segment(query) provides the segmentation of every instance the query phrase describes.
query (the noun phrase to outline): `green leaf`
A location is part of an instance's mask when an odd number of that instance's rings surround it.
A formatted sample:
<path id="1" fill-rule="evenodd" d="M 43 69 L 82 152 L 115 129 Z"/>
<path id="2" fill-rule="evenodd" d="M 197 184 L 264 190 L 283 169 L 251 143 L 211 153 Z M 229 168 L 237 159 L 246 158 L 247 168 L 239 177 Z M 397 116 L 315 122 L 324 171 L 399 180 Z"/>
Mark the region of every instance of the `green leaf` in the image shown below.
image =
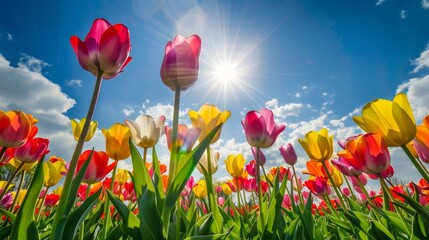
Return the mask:
<path id="1" fill-rule="evenodd" d="M 7 209 L 0 208 L 0 213 L 4 214 L 7 218 L 10 218 L 12 222 L 14 222 L 16 217 L 15 216 L 14 214 L 6 210 Z"/>
<path id="2" fill-rule="evenodd" d="M 147 189 L 145 190 L 138 203 L 139 203 L 140 225 L 143 227 L 142 232 L 144 237 L 146 233 L 148 235 L 145 237 L 142 239 L 163 239 L 163 226 L 162 221 L 157 209 L 156 202 L 156 198 L 152 182 L 150 182 Z"/>
<path id="3" fill-rule="evenodd" d="M 138 200 L 143 193 L 145 187 L 146 188 L 147 183 L 146 180 L 146 176 L 143 175 L 146 170 L 147 173 L 147 168 L 143 165 L 143 161 L 141 156 L 137 149 L 132 141 L 130 137 L 129 142 L 129 143 L 134 174 L 132 178 L 135 191 Z"/>
<path id="4" fill-rule="evenodd" d="M 196 229 L 197 230 L 195 235 L 208 235 L 210 232 L 210 226 L 213 219 L 212 213 L 205 214 L 202 218 L 197 221 L 196 226 L 197 226 Z"/>
<path id="5" fill-rule="evenodd" d="M 171 184 L 168 188 L 164 204 L 167 209 L 172 209 L 180 195 L 188 180 L 194 170 L 205 150 L 209 146 L 212 139 L 220 128 L 222 127 L 222 123 L 213 129 L 200 143 L 192 152 L 184 156 L 184 158 L 181 158 L 180 161 L 184 161 L 185 163 L 174 178 Z M 168 177 L 173 177 L 172 175 Z"/>
<path id="6" fill-rule="evenodd" d="M 75 210 L 69 215 L 66 222 L 66 226 L 68 226 L 64 229 L 63 238 L 61 239 L 72 240 L 73 240 L 75 235 L 76 235 L 77 231 L 86 217 L 91 211 L 94 205 L 96 204 L 99 197 L 102 191 L 101 187 L 97 192 L 90 196 Z"/>
<path id="7" fill-rule="evenodd" d="M 368 216 L 360 212 L 350 211 L 346 212 L 344 214 L 349 221 L 355 226 L 356 226 L 364 233 L 368 235 L 371 239 L 375 239 L 375 238 L 369 231 L 369 230 L 371 226 L 368 221 L 369 221 Z"/>
<path id="8" fill-rule="evenodd" d="M 8 239 L 9 236 L 11 232 L 13 225 L 6 225 L 8 226 L 1 227 L 0 230 L 0 239 Z"/>
<path id="9" fill-rule="evenodd" d="M 421 216 L 423 221 L 429 226 L 429 210 L 424 207 L 418 202 L 412 198 L 406 195 L 401 193 L 394 190 L 391 190 L 394 192 L 403 198 L 404 198 L 407 203 Z M 395 200 L 394 203 L 394 204 L 403 208 L 404 208 L 402 205 L 398 204 L 397 205 Z"/>
<path id="10" fill-rule="evenodd" d="M 116 225 L 116 227 L 115 225 L 111 231 L 110 231 L 106 237 L 106 240 L 116 240 L 121 238 L 122 234 L 121 227 L 120 225 Z"/>
<path id="11" fill-rule="evenodd" d="M 11 230 L 11 239 L 18 239 L 22 240 L 31 239 L 39 239 L 39 234 L 34 219 L 34 214 L 37 200 L 40 192 L 42 188 L 44 179 L 43 165 L 44 155 L 37 165 L 36 169 L 29 187 L 22 204 L 17 214 L 15 221 Z"/>
<path id="12" fill-rule="evenodd" d="M 413 230 L 413 235 L 418 238 L 421 239 L 428 239 L 429 237 L 429 233 L 428 224 L 424 222 L 423 218 L 416 212 L 414 215 L 412 228 Z"/>
<path id="13" fill-rule="evenodd" d="M 378 221 L 373 220 L 375 221 L 370 221 L 371 225 L 370 230 L 374 234 L 376 239 L 395 239 L 394 237 L 385 226 Z"/>
<path id="14" fill-rule="evenodd" d="M 163 187 L 162 178 L 160 171 L 160 166 L 155 146 L 152 149 L 152 160 L 154 171 L 154 186 L 156 189 L 155 193 L 156 193 L 157 200 L 157 204 L 159 215 L 163 214 L 162 213 L 162 204 L 165 198 L 165 196 Z"/>
<path id="15" fill-rule="evenodd" d="M 123 221 L 121 225 L 121 227 L 122 231 L 130 236 L 134 239 L 141 239 L 142 237 L 140 233 L 140 221 L 121 200 L 116 197 L 111 191 L 107 190 L 107 195 L 112 203 L 113 204 L 120 215 Z"/>
<path id="16" fill-rule="evenodd" d="M 312 238 L 313 236 L 313 227 L 312 208 L 312 204 L 313 200 L 311 192 L 310 194 L 305 205 L 304 211 L 302 215 L 302 223 L 305 230 L 305 233 L 308 239 Z"/>

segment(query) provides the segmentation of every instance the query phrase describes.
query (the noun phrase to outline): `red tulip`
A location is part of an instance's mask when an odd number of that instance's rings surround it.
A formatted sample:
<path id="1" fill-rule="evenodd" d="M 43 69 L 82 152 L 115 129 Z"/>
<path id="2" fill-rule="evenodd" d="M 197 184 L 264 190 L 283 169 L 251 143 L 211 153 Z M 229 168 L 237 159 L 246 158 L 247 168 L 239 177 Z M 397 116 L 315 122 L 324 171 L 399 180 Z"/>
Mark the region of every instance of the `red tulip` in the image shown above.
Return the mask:
<path id="1" fill-rule="evenodd" d="M 88 167 L 84 175 L 82 182 L 89 184 L 93 184 L 102 180 L 106 175 L 110 173 L 115 166 L 117 162 L 116 161 L 109 165 L 108 164 L 109 158 L 106 152 L 100 151 L 94 151 Z M 78 160 L 77 167 L 75 174 L 77 174 L 82 166 L 89 156 L 92 150 L 87 150 L 81 154 Z"/>
<path id="2" fill-rule="evenodd" d="M 90 30 L 84 41 L 81 41 L 77 36 L 73 36 L 70 38 L 70 42 L 81 66 L 86 70 L 97 76 L 99 71 L 102 71 L 103 77 L 105 79 L 110 79 L 116 77 L 131 60 L 129 54 L 131 49 L 129 32 L 127 27 L 122 24 L 111 25 L 107 20 L 100 18 L 94 21 Z"/>
<path id="3" fill-rule="evenodd" d="M 267 148 L 273 145 L 277 137 L 285 128 L 285 124 L 275 124 L 274 119 L 273 112 L 266 108 L 262 108 L 259 112 L 253 110 L 248 112 L 243 120 L 241 121 L 245 132 L 246 139 L 250 146 L 254 147 Z"/>
<path id="4" fill-rule="evenodd" d="M 330 189 L 327 182 L 327 178 L 318 176 L 313 179 L 307 180 L 304 184 L 312 193 L 320 197 L 323 197 L 329 195 L 330 191 Z"/>
<path id="5" fill-rule="evenodd" d="M 201 38 L 197 35 L 193 35 L 188 37 L 184 37 L 179 35 L 174 38 L 174 40 L 167 43 L 165 49 L 165 53 L 160 72 L 161 77 L 164 84 L 174 91 L 178 88 L 185 90 L 193 85 L 196 81 L 198 77 L 199 62 L 199 58 L 201 46 Z"/>
<path id="6" fill-rule="evenodd" d="M 0 157 L 0 166 L 6 165 L 13 157 L 14 155 L 15 148 L 7 148 L 3 155 L 1 156 Z M 3 148 L 4 147 L 0 147 L 0 153 Z"/>
<path id="7" fill-rule="evenodd" d="M 24 144 L 24 145 L 15 149 L 14 155 L 15 159 L 23 163 L 33 163 L 39 160 L 41 157 L 49 152 L 48 147 L 49 143 L 49 139 L 39 138 L 34 138 L 29 140 Z"/>
<path id="8" fill-rule="evenodd" d="M 379 174 L 386 170 L 390 165 L 390 155 L 386 144 L 380 135 L 376 133 L 368 133 L 370 134 L 360 135 L 355 139 L 350 140 L 346 142 L 346 150 L 338 152 L 338 156 L 345 158 L 351 165 L 357 169 L 369 174 Z"/>
<path id="9" fill-rule="evenodd" d="M 21 111 L 12 111 L 4 112 L 0 110 L 0 147 L 9 147 L 13 148 L 18 147 L 24 145 L 27 140 L 28 139 L 33 125 L 32 121 L 27 114 Z"/>
<path id="10" fill-rule="evenodd" d="M 55 204 L 59 201 L 60 197 L 60 195 L 53 193 L 49 194 L 47 194 L 46 197 L 44 204 L 47 207 L 51 207 L 55 206 Z"/>

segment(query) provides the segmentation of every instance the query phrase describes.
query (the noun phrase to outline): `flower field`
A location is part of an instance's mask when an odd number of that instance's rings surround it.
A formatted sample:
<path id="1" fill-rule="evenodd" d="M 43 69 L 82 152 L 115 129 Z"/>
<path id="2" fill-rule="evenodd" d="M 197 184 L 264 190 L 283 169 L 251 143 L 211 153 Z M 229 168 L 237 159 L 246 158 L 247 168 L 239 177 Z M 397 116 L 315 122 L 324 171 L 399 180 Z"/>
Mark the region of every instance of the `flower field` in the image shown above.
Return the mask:
<path id="1" fill-rule="evenodd" d="M 160 71 L 161 80 L 174 94 L 174 113 L 172 126 L 165 126 L 165 116 L 140 115 L 136 119 L 112 124 L 110 128 L 102 130 L 105 140 L 105 149 L 83 150 L 85 143 L 93 137 L 98 125 L 93 117 L 102 83 L 118 76 L 132 59 L 129 29 L 122 24 L 111 25 L 106 19 L 96 19 L 84 40 L 74 35 L 69 39 L 80 66 L 95 77 L 94 89 L 86 117 L 71 123 L 76 145 L 72 156 L 54 156 L 49 154 L 49 140 L 38 135 L 38 117 L 16 109 L 0 109 L 0 169 L 8 177 L 0 183 L 0 239 L 245 239 L 429 239 L 429 172 L 426 166 L 429 162 L 429 114 L 418 126 L 406 95 L 400 92 L 392 100 L 380 99 L 367 103 L 353 120 L 365 133 L 337 142 L 342 150 L 334 153 L 334 136 L 325 128 L 312 130 L 297 142 L 307 155 L 305 179 L 298 176 L 295 167 L 298 157 L 291 143 L 280 147 L 278 153 L 284 160 L 284 164 L 268 169 L 264 167 L 267 160 L 264 154 L 265 149 L 270 149 L 287 126 L 276 122 L 273 111 L 267 108 L 248 111 L 241 122 L 245 137 L 255 159 L 247 161 L 242 154 L 222 156 L 211 146 L 220 139 L 223 124 L 228 121 L 231 111 L 222 110 L 211 104 L 203 104 L 200 109 L 187 112 L 192 126 L 179 123 L 179 107 L 182 93 L 193 86 L 198 79 L 200 55 L 203 40 L 197 35 L 185 37 L 179 35 L 167 43 Z M 393 181 L 394 166 L 389 152 L 398 147 L 408 155 L 408 160 L 418 171 L 422 180 L 399 185 Z M 159 138 L 166 138 L 170 155 L 168 166 L 159 161 L 157 151 Z M 230 176 L 228 181 L 219 182 L 212 179 L 220 165 L 225 165 Z M 131 158 L 133 171 L 118 168 L 118 162 Z M 372 191 L 366 186 L 368 179 L 378 180 L 379 191 Z M 204 177 L 198 180 L 191 175 L 198 170 Z"/>

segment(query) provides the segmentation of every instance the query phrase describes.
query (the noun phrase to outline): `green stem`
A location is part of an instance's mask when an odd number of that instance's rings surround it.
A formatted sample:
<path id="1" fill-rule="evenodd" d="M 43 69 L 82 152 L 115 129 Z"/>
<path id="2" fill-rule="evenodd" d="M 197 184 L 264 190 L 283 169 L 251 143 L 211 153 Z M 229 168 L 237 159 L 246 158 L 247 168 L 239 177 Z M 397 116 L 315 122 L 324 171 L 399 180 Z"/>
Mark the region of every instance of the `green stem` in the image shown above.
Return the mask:
<path id="1" fill-rule="evenodd" d="M 22 167 L 23 167 L 24 163 L 21 163 L 17 168 L 12 174 L 10 178 L 7 183 L 3 189 L 0 194 L 0 200 L 1 200 L 8 190 L 13 180 L 16 176 Z"/>
<path id="2" fill-rule="evenodd" d="M 65 212 L 67 202 L 70 197 L 75 197 L 70 195 L 70 191 L 72 182 L 76 168 L 79 156 L 80 156 L 90 125 L 96 105 L 99 94 L 101 87 L 103 72 L 99 70 L 97 77 L 95 86 L 93 92 L 91 101 L 88 110 L 85 122 L 80 136 L 71 159 L 67 174 L 64 182 L 62 194 L 59 203 L 55 217 L 53 226 L 52 233 L 55 233 L 56 228 L 59 221 L 62 216 L 66 216 L 69 214 Z M 50 240 L 52 239 L 55 234 L 51 234 Z"/>
<path id="3" fill-rule="evenodd" d="M 327 173 L 329 179 L 335 191 L 338 198 L 339 199 L 344 210 L 345 211 L 347 212 L 347 206 L 345 204 L 341 194 L 338 189 L 335 185 L 330 172 L 329 171 L 326 165 L 325 161 L 322 161 L 322 164 L 326 173 Z"/>
<path id="4" fill-rule="evenodd" d="M 143 163 L 146 164 L 147 154 L 147 148 L 144 148 L 143 153 Z"/>
<path id="5" fill-rule="evenodd" d="M 259 159 L 259 154 L 256 154 L 256 176 L 258 191 L 259 209 L 260 215 L 260 219 L 261 223 L 265 223 L 264 216 L 263 202 L 261 185 L 260 168 Z M 259 146 L 257 149 L 257 152 L 259 152 Z M 264 226 L 264 224 L 261 224 L 261 226 Z"/>
<path id="6" fill-rule="evenodd" d="M 36 222 L 40 219 L 41 219 L 42 212 L 42 208 L 46 198 L 49 188 L 50 187 L 46 187 L 45 192 L 39 205 L 39 212 L 38 216 L 36 220 Z"/>
<path id="7" fill-rule="evenodd" d="M 406 146 L 407 145 L 402 145 L 401 147 L 406 154 L 414 165 L 419 172 L 425 180 L 429 183 L 429 176 L 425 170 L 423 168 L 419 162 L 412 154 Z"/>
<path id="8" fill-rule="evenodd" d="M 327 205 L 330 210 L 336 217 L 340 218 L 337 212 L 333 206 L 331 201 L 330 200 L 329 196 L 325 196 L 324 199 L 327 204 Z"/>
<path id="9" fill-rule="evenodd" d="M 14 208 L 20 192 L 22 187 L 22 185 L 24 181 L 25 175 L 25 171 L 22 171 L 21 177 L 20 180 L 17 191 L 16 190 L 16 194 L 15 197 L 11 206 L 11 212 L 14 212 Z"/>
<path id="10" fill-rule="evenodd" d="M 353 189 L 350 184 L 350 183 L 347 178 L 347 176 L 343 175 L 344 178 L 347 185 L 352 196 L 353 200 L 357 200 L 357 198 L 355 194 L 354 193 Z"/>
<path id="11" fill-rule="evenodd" d="M 106 194 L 105 198 L 104 211 L 105 216 L 104 221 L 104 223 L 102 228 L 102 232 L 101 239 L 106 239 L 107 235 L 108 227 L 110 225 L 109 223 L 111 219 L 110 218 L 110 201 Z M 110 191 L 113 191 L 114 183 L 116 175 L 118 164 L 117 160 L 116 163 L 112 173 L 112 176 L 109 188 Z"/>
<path id="12" fill-rule="evenodd" d="M 176 239 L 181 239 L 180 231 L 181 225 L 180 227 L 181 221 L 181 212 L 180 214 L 181 209 L 179 208 L 181 208 L 180 203 L 180 197 L 178 201 L 176 201 L 177 208 L 176 211 Z"/>
<path id="13" fill-rule="evenodd" d="M 173 116 L 172 137 L 172 141 L 170 157 L 170 166 L 169 171 L 168 186 L 170 186 L 176 174 L 177 162 L 177 157 L 179 154 L 177 150 L 177 148 L 178 122 L 180 105 L 180 95 L 181 91 L 180 86 L 177 86 L 176 89 L 175 94 L 174 107 Z"/>
<path id="14" fill-rule="evenodd" d="M 292 166 L 294 176 L 297 189 L 298 195 L 300 202 L 300 206 L 304 206 L 304 201 L 301 190 L 300 186 L 298 186 L 299 182 L 298 184 L 298 178 L 296 172 L 296 171 L 293 165 Z M 291 201 L 294 201 L 293 191 L 292 189 Z M 291 185 L 293 185 L 293 182 L 291 182 Z M 292 188 L 293 190 L 293 187 Z"/>
<path id="15" fill-rule="evenodd" d="M 238 177 L 235 177 L 236 183 L 236 187 L 237 199 L 238 209 L 242 208 L 241 207 L 240 195 L 239 186 Z"/>

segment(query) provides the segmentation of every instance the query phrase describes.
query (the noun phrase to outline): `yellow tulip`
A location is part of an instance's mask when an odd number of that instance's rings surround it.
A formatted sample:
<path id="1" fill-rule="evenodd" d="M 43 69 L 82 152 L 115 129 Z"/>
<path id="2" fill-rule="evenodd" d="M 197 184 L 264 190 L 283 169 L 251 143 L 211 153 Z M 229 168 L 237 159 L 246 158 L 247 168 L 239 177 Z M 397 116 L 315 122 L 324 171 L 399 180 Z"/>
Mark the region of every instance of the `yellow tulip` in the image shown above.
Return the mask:
<path id="1" fill-rule="evenodd" d="M 408 143 L 407 142 L 406 146 L 411 153 L 415 158 L 418 158 L 419 157 L 415 148 L 413 141 L 412 141 Z M 417 132 L 416 139 L 418 134 L 419 131 L 418 128 L 420 127 L 417 127 Z"/>
<path id="2" fill-rule="evenodd" d="M 332 157 L 333 151 L 333 135 L 329 136 L 327 128 L 322 128 L 319 132 L 311 131 L 306 134 L 304 139 L 297 139 L 311 160 L 321 162 L 328 160 Z"/>
<path id="3" fill-rule="evenodd" d="M 206 181 L 204 180 L 199 180 L 195 186 L 193 187 L 193 191 L 196 197 L 203 198 L 207 196 L 207 190 Z"/>
<path id="4" fill-rule="evenodd" d="M 16 192 L 12 192 L 12 196 L 13 196 L 15 200 L 16 197 L 16 205 L 21 205 L 21 203 L 22 203 L 27 192 L 27 189 L 22 189 L 20 190 L 18 195 L 16 195 Z"/>
<path id="5" fill-rule="evenodd" d="M 65 169 L 66 162 L 64 161 L 57 161 L 53 163 L 49 161 L 43 163 L 44 179 L 44 183 L 43 183 L 45 187 L 51 187 L 57 184 L 63 176 L 64 175 L 61 174 L 66 172 L 66 167 Z"/>
<path id="6" fill-rule="evenodd" d="M 208 104 L 204 104 L 198 111 L 190 110 L 188 114 L 192 122 L 193 127 L 202 129 L 201 130 L 198 140 L 201 141 L 217 126 L 224 123 L 230 116 L 232 112 L 226 111 L 221 112 L 216 106 Z M 215 143 L 220 137 L 221 130 L 219 130 L 213 138 L 211 144 Z"/>
<path id="7" fill-rule="evenodd" d="M 314 177 L 323 177 L 330 178 L 324 169 L 323 164 L 322 162 L 309 161 L 306 162 L 307 169 L 302 172 L 305 174 L 309 174 Z M 332 165 L 330 161 L 326 161 L 328 162 L 325 162 L 327 168 L 332 178 L 333 182 L 333 185 L 330 180 L 328 180 L 328 184 L 332 186 L 332 185 L 338 187 L 342 185 L 343 183 L 343 178 L 341 173 L 336 167 L 332 167 Z"/>
<path id="8" fill-rule="evenodd" d="M 58 186 L 54 191 L 53 189 L 53 193 L 57 194 L 61 196 L 63 190 L 63 186 Z"/>
<path id="9" fill-rule="evenodd" d="M 79 123 L 78 120 L 74 119 L 71 120 L 72 127 L 72 131 L 75 139 L 77 142 L 79 138 L 83 129 L 86 119 L 84 118 L 82 118 Z M 85 139 L 85 142 L 91 140 L 94 135 L 98 125 L 98 122 L 94 121 L 91 121 L 90 125 L 89 130 Z"/>
<path id="10" fill-rule="evenodd" d="M 369 133 L 371 132 L 380 134 L 389 147 L 401 146 L 406 144 L 413 140 L 416 134 L 416 125 L 413 113 L 411 107 L 405 94 L 401 93 L 396 95 L 392 101 L 384 99 L 377 99 L 365 105 L 362 111 L 362 116 L 354 116 L 353 118 L 354 122 L 366 132 Z"/>
<path id="11" fill-rule="evenodd" d="M 227 183 L 223 183 L 221 186 L 223 191 L 226 195 L 228 195 L 232 194 L 232 191 L 230 187 Z"/>
<path id="12" fill-rule="evenodd" d="M 102 129 L 102 132 L 105 137 L 106 141 L 106 151 L 109 157 L 116 161 L 123 160 L 129 157 L 130 155 L 129 138 L 131 137 L 131 133 L 129 129 L 125 124 L 116 123 L 108 129 Z"/>
<path id="13" fill-rule="evenodd" d="M 30 170 L 37 165 L 38 161 L 36 161 L 32 163 L 24 163 L 22 167 L 21 166 L 21 171 L 28 171 Z M 16 169 L 17 168 L 21 165 L 21 162 L 17 160 L 14 158 L 13 158 L 9 161 L 8 165 L 9 164 Z"/>
<path id="14" fill-rule="evenodd" d="M 116 181 L 118 181 L 119 185 L 123 185 L 124 183 L 128 181 L 129 175 L 127 170 L 123 169 L 118 169 L 115 177 Z"/>
<path id="15" fill-rule="evenodd" d="M 237 156 L 231 155 L 229 155 L 225 161 L 226 165 L 226 168 L 229 174 L 234 177 L 239 177 L 243 174 L 244 168 L 245 160 L 242 154 L 238 154 Z"/>

